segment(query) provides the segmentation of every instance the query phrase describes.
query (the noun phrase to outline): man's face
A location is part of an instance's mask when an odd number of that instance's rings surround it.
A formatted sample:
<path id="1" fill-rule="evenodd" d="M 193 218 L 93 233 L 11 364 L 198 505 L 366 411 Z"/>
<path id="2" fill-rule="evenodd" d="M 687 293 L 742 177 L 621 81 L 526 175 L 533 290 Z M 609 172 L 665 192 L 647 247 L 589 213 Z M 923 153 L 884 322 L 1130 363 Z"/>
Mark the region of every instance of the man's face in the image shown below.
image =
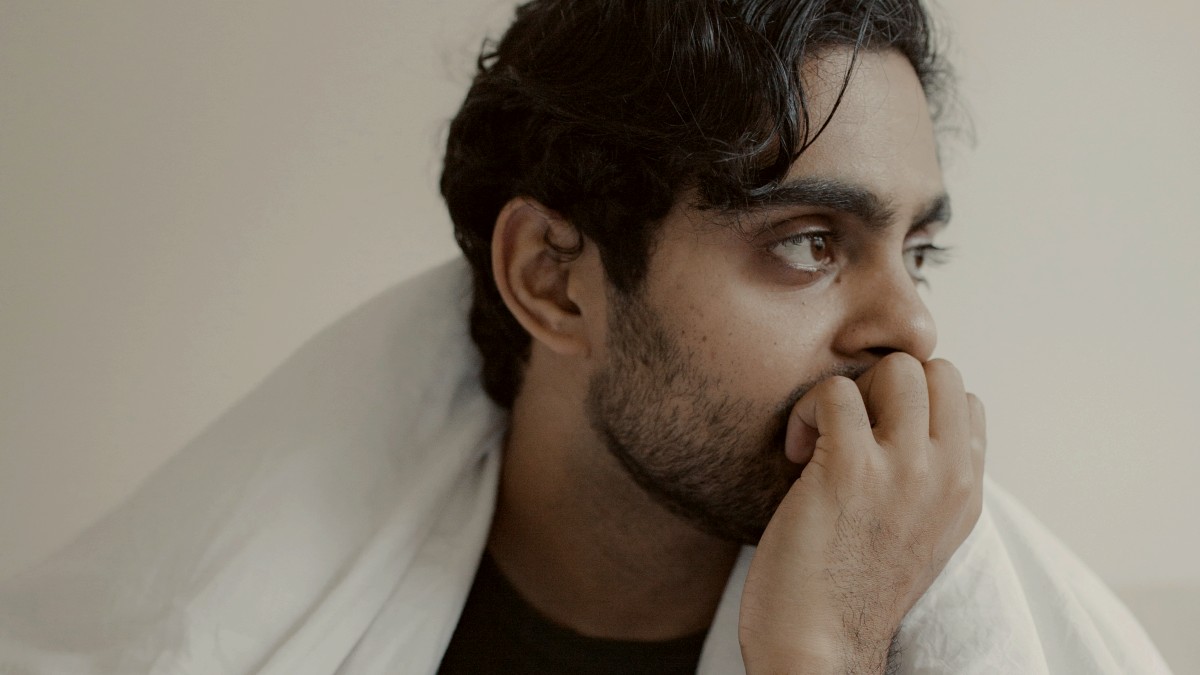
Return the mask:
<path id="1" fill-rule="evenodd" d="M 661 224 L 642 289 L 631 299 L 610 292 L 607 352 L 590 382 L 587 411 L 593 427 L 640 485 L 664 505 L 709 532 L 728 539 L 754 544 L 802 467 L 786 460 L 783 445 L 787 416 L 794 402 L 811 386 L 834 374 L 856 377 L 889 351 L 904 351 L 923 361 L 929 359 L 936 341 L 934 322 L 916 291 L 934 236 L 946 220 L 944 192 L 927 102 L 911 65 L 897 52 L 861 53 L 852 80 L 829 126 L 793 166 L 773 206 L 734 215 L 698 210 L 682 198 Z M 804 71 L 814 120 L 823 120 L 833 105 L 848 62 L 848 51 L 832 51 L 809 63 Z"/>

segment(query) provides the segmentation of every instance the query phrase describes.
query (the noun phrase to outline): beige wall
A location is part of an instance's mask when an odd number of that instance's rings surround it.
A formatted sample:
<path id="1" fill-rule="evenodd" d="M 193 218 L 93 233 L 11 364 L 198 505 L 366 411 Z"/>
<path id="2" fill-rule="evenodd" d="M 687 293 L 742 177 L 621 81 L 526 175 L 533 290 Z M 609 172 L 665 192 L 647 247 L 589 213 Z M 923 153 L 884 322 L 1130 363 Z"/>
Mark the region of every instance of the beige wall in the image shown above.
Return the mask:
<path id="1" fill-rule="evenodd" d="M 467 82 L 471 57 L 487 25 L 504 24 L 508 4 L 485 0 L 372 3 L 119 1 L 98 3 L 8 0 L 0 5 L 0 576 L 36 559 L 99 515 L 316 330 L 367 297 L 454 250 L 435 187 L 439 137 Z M 945 1 L 944 13 L 979 138 L 978 148 L 949 147 L 948 177 L 955 200 L 957 263 L 934 274 L 930 298 L 941 323 L 941 354 L 956 361 L 989 408 L 991 471 L 1132 603 L 1181 672 L 1200 671 L 1194 633 L 1200 596 L 1200 446 L 1200 277 L 1195 259 L 1200 248 L 1200 43 L 1193 35 L 1200 7 L 1188 0 L 1066 2 L 1062 0 Z"/>

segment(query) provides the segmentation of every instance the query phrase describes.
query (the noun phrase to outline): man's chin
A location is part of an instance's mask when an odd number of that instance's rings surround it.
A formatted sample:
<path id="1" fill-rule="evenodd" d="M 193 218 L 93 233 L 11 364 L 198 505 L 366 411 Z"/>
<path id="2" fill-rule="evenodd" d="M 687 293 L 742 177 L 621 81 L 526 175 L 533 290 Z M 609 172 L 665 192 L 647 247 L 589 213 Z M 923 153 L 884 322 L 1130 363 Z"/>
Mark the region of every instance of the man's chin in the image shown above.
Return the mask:
<path id="1" fill-rule="evenodd" d="M 701 531 L 723 540 L 742 545 L 756 546 L 783 499 L 802 470 L 801 466 L 788 462 L 785 468 L 786 475 L 771 485 L 760 485 L 735 495 L 710 492 L 686 493 L 656 485 L 641 484 L 654 500 Z"/>

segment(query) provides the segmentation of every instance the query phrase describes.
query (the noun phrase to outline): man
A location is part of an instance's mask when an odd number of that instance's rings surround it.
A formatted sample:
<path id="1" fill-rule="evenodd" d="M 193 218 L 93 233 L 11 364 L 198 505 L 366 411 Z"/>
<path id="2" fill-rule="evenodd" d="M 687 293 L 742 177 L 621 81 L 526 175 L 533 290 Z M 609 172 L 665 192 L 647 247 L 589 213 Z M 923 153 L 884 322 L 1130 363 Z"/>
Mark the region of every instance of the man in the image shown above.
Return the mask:
<path id="1" fill-rule="evenodd" d="M 704 3 L 536 2 L 528 4 L 484 65 L 451 132 L 442 187 L 475 275 L 474 335 L 485 358 L 484 383 L 497 403 L 512 410 L 500 495 L 488 549 L 501 575 L 546 619 L 589 637 L 631 643 L 704 636 L 741 544 L 760 544 L 743 601 L 741 635 L 747 664 L 763 669 L 840 672 L 880 670 L 901 619 L 974 524 L 980 508 L 984 437 L 982 408 L 950 364 L 933 359 L 934 325 L 916 290 L 948 214 L 926 93 L 937 95 L 940 71 L 922 11 L 916 3 Z M 481 634 L 503 655 L 525 628 L 493 617 L 497 602 L 482 585 L 451 648 L 453 658 L 498 658 L 493 649 L 479 650 Z M 588 642 L 555 644 L 574 671 L 586 667 Z M 513 650 L 505 671 L 533 672 L 544 655 Z M 680 655 L 680 673 L 695 669 L 700 642 L 689 659 Z M 657 656 L 649 656 L 646 672 L 663 672 Z"/>
<path id="2" fill-rule="evenodd" d="M 934 323 L 916 291 L 940 249 L 932 242 L 949 219 L 930 110 L 940 110 L 946 82 L 924 11 L 917 2 L 532 2 L 523 6 L 505 37 L 481 59 L 480 71 L 450 132 L 442 188 L 475 279 L 471 332 L 484 357 L 483 384 L 497 404 L 511 411 L 497 505 L 483 564 L 440 672 L 479 672 L 491 664 L 502 672 L 692 672 L 741 544 L 758 545 L 741 600 L 739 635 L 747 672 L 882 672 L 900 622 L 975 524 L 982 501 L 984 411 L 951 364 L 934 358 Z"/>
<path id="3" fill-rule="evenodd" d="M 183 451 L 120 509 L 52 559 L 0 587 L 0 672 L 43 673 L 822 672 L 1166 672 L 1145 634 L 1099 583 L 1001 491 L 983 485 L 984 413 L 951 364 L 933 358 L 934 326 L 916 291 L 948 216 L 931 115 L 944 82 L 922 8 L 915 2 L 745 2 L 564 0 L 529 2 L 482 67 L 451 131 L 442 186 L 470 267 L 445 265 L 376 299 L 320 335 Z M 471 345 L 462 305 L 469 295 Z"/>

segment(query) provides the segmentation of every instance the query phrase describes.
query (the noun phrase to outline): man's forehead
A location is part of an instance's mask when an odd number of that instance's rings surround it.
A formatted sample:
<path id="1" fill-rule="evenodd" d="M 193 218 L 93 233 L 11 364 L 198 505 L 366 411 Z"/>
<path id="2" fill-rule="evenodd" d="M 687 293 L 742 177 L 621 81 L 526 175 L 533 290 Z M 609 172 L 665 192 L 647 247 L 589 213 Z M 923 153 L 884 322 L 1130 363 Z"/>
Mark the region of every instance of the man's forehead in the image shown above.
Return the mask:
<path id="1" fill-rule="evenodd" d="M 917 98 L 925 112 L 930 111 L 924 88 L 911 62 L 900 50 L 892 48 L 880 49 L 865 49 L 839 45 L 825 48 L 807 57 L 799 67 L 799 75 L 804 99 L 800 103 L 814 123 L 811 129 L 814 133 L 826 125 L 854 126 L 868 122 L 871 112 L 890 106 L 889 99 L 896 97 Z"/>
<path id="2" fill-rule="evenodd" d="M 922 85 L 908 60 L 896 50 L 864 53 L 856 56 L 844 89 L 819 88 L 809 98 L 809 111 L 820 135 L 810 138 L 772 198 L 783 201 L 798 193 L 846 197 L 847 205 L 866 206 L 874 197 L 873 207 L 915 211 L 944 195 L 944 186 L 932 118 Z M 851 66 L 851 54 L 845 49 L 839 59 L 829 55 L 809 69 L 809 78 L 828 80 L 844 75 Z"/>

